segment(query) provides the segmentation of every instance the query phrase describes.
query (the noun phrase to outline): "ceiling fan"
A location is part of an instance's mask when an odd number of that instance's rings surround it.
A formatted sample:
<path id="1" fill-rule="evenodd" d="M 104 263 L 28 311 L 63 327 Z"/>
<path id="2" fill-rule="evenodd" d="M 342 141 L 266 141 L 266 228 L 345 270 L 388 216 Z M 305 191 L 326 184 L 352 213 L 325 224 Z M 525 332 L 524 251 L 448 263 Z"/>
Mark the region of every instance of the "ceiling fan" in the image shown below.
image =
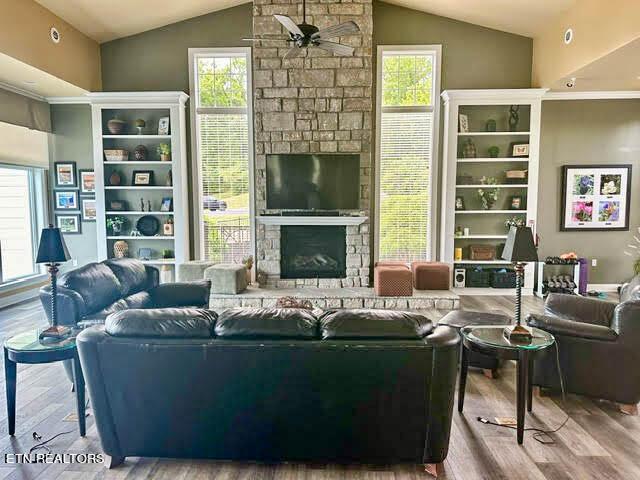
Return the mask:
<path id="1" fill-rule="evenodd" d="M 346 35 L 360 34 L 360 30 L 356 22 L 350 21 L 322 29 L 310 24 L 306 24 L 306 0 L 303 0 L 303 20 L 301 24 L 296 24 L 294 20 L 285 15 L 274 15 L 277 21 L 282 24 L 289 34 L 288 38 L 284 37 L 262 38 L 245 38 L 242 40 L 255 42 L 268 41 L 280 41 L 285 40 L 294 46 L 282 57 L 288 59 L 293 58 L 301 54 L 303 48 L 312 47 L 317 47 L 323 50 L 342 56 L 352 56 L 355 50 L 353 47 L 327 40 L 328 39 Z"/>

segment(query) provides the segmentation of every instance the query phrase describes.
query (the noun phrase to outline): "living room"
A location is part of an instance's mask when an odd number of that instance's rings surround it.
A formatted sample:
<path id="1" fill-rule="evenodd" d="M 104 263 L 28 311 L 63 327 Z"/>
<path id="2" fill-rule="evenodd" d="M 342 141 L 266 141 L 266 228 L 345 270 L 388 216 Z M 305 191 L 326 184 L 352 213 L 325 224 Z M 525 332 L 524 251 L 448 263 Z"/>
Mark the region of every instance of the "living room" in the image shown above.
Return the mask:
<path id="1" fill-rule="evenodd" d="M 411 478 L 640 478 L 637 404 L 640 400 L 635 320 L 640 322 L 640 224 L 638 171 L 640 86 L 638 5 L 628 1 L 467 2 L 396 0 L 258 0 L 100 3 L 94 0 L 7 0 L 0 23 L 0 197 L 0 329 L 5 344 L 4 478 L 332 477 Z"/>

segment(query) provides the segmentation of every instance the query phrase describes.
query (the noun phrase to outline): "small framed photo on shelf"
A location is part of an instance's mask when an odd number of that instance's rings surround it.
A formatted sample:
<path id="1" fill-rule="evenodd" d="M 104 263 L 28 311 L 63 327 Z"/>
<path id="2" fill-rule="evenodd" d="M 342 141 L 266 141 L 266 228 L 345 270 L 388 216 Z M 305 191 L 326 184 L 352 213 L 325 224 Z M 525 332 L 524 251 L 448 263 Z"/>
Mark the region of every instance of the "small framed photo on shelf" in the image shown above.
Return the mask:
<path id="1" fill-rule="evenodd" d="M 158 135 L 169 135 L 170 123 L 170 118 L 168 117 L 161 117 L 158 122 Z"/>
<path id="2" fill-rule="evenodd" d="M 523 197 L 518 195 L 514 196 L 510 196 L 510 204 L 509 208 L 512 210 L 521 210 L 524 208 L 524 204 Z"/>
<path id="3" fill-rule="evenodd" d="M 96 215 L 97 217 L 96 208 L 96 198 L 81 198 L 82 205 L 82 209 L 81 209 L 83 221 L 88 222 L 96 221 Z"/>
<path id="4" fill-rule="evenodd" d="M 78 191 L 74 190 L 67 191 L 55 191 L 55 210 L 79 210 L 78 195 Z"/>
<path id="5" fill-rule="evenodd" d="M 161 204 L 160 211 L 165 212 L 171 212 L 173 209 L 173 201 L 172 197 L 164 197 L 162 200 Z"/>
<path id="6" fill-rule="evenodd" d="M 54 162 L 55 178 L 55 188 L 77 188 L 76 167 L 76 162 Z"/>
<path id="7" fill-rule="evenodd" d="M 153 185 L 153 178 L 154 172 L 151 170 L 147 170 L 143 171 L 133 171 L 132 186 L 149 186 Z"/>
<path id="8" fill-rule="evenodd" d="M 81 225 L 81 221 L 80 214 L 56 214 L 56 226 L 60 229 L 63 234 L 82 234 Z"/>
<path id="9" fill-rule="evenodd" d="M 455 210 L 463 210 L 467 209 L 465 207 L 464 197 L 462 196 L 456 196 L 455 201 Z"/>
<path id="10" fill-rule="evenodd" d="M 630 214 L 631 198 L 631 185 L 632 165 L 566 165 L 562 167 L 563 188 L 560 231 L 628 231 Z"/>
<path id="11" fill-rule="evenodd" d="M 459 133 L 468 133 L 469 131 L 469 127 L 468 116 L 465 114 L 459 114 Z"/>
<path id="12" fill-rule="evenodd" d="M 128 205 L 127 201 L 121 200 L 110 200 L 108 203 L 108 210 L 111 211 L 117 211 L 119 212 L 128 210 Z"/>
<path id="13" fill-rule="evenodd" d="M 79 170 L 79 174 L 80 192 L 81 195 L 90 195 L 95 194 L 95 175 L 94 170 Z"/>
<path id="14" fill-rule="evenodd" d="M 511 142 L 510 149 L 511 157 L 529 157 L 529 143 Z"/>
<path id="15" fill-rule="evenodd" d="M 141 260 L 151 260 L 154 254 L 154 253 L 153 249 L 149 248 L 139 248 L 138 251 L 138 258 Z"/>

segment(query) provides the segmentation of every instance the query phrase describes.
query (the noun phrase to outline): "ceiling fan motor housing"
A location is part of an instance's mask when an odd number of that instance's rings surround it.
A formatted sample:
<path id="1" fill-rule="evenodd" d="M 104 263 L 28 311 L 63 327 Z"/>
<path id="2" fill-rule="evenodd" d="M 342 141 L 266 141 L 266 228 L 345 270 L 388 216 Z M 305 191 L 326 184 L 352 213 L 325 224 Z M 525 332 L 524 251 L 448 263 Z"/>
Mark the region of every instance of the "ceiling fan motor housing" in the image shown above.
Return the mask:
<path id="1" fill-rule="evenodd" d="M 303 23 L 298 25 L 298 26 L 305 36 L 301 37 L 290 33 L 290 35 L 295 42 L 297 46 L 301 47 L 305 47 L 312 43 L 311 39 L 311 35 L 319 31 L 318 27 L 305 23 Z"/>

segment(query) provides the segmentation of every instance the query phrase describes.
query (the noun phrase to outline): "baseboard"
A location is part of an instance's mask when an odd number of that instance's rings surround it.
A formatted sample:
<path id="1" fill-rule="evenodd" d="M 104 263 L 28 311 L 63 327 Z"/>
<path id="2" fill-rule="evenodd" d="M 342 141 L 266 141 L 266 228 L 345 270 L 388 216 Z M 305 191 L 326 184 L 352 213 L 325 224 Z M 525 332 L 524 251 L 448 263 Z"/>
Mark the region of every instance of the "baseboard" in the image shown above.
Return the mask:
<path id="1" fill-rule="evenodd" d="M 35 286 L 27 290 L 1 297 L 0 298 L 0 309 L 1 309 L 36 298 L 37 298 L 39 290 L 39 286 Z"/>
<path id="2" fill-rule="evenodd" d="M 617 292 L 617 291 L 621 284 L 588 284 L 587 286 L 587 290 L 589 291 L 610 292 Z"/>

